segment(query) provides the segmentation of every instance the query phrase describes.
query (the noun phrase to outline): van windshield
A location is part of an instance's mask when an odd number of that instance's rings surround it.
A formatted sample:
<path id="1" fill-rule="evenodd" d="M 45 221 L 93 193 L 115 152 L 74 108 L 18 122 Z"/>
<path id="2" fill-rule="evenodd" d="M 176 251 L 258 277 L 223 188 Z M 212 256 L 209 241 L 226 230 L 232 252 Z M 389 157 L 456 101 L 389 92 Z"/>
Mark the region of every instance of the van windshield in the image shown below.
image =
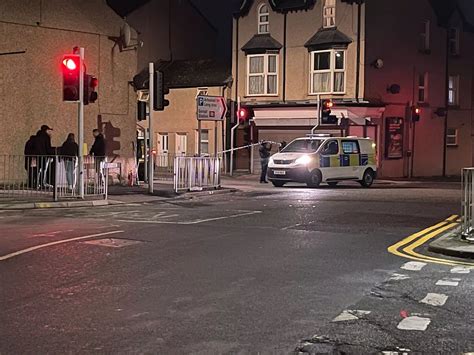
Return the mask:
<path id="1" fill-rule="evenodd" d="M 314 139 L 298 139 L 300 140 L 295 140 L 288 144 L 281 152 L 290 153 L 315 153 L 321 144 L 322 140 Z"/>

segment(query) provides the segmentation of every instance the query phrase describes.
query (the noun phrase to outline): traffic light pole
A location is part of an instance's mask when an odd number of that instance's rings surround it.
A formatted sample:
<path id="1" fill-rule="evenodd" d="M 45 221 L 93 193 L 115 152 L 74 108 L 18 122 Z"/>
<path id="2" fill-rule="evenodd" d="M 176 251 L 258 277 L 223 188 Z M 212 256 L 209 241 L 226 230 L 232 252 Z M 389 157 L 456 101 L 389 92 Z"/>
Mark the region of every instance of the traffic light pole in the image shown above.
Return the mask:
<path id="1" fill-rule="evenodd" d="M 318 93 L 317 98 L 317 110 L 316 125 L 312 128 L 311 133 L 313 135 L 315 131 L 320 124 L 321 116 L 321 103 L 320 96 Z"/>
<path id="2" fill-rule="evenodd" d="M 149 65 L 149 114 L 148 118 L 149 136 L 149 147 L 148 149 L 149 153 L 149 157 L 148 161 L 149 165 L 148 170 L 148 190 L 151 195 L 154 190 L 154 161 L 153 157 L 154 141 L 154 135 L 152 114 L 154 110 L 154 63 L 150 62 Z"/>
<path id="3" fill-rule="evenodd" d="M 78 177 L 79 189 L 78 193 L 80 198 L 84 200 L 84 157 L 83 153 L 84 147 L 84 48 L 79 49 L 80 53 L 79 80 L 79 92 L 78 115 L 78 140 L 79 144 L 78 169 Z"/>
<path id="4" fill-rule="evenodd" d="M 239 126 L 240 122 L 239 121 L 238 113 L 240 112 L 240 96 L 238 96 L 237 99 L 237 115 L 235 115 L 236 120 L 236 124 L 231 128 L 231 138 L 230 136 L 231 141 L 230 160 L 230 171 L 229 169 L 230 176 L 233 176 L 234 164 L 234 137 L 235 131 Z"/>

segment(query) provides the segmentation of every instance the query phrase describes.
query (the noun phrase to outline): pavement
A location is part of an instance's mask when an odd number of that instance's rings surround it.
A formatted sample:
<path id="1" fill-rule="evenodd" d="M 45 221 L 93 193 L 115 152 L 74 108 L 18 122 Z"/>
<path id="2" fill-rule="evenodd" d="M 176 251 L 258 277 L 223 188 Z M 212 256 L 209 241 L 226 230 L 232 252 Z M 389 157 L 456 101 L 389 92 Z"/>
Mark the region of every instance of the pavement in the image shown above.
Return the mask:
<path id="1" fill-rule="evenodd" d="M 456 228 L 460 191 L 454 183 L 380 184 L 366 190 L 351 182 L 336 188 L 309 189 L 297 184 L 282 188 L 240 180 L 222 185 L 239 190 L 219 195 L 205 195 L 182 199 L 148 196 L 151 200 L 90 208 L 37 209 L 20 211 L 0 210 L 0 278 L 2 282 L 0 324 L 0 354 L 35 353 L 194 353 L 198 354 L 237 353 L 328 353 L 369 354 L 382 352 L 428 354 L 462 354 L 474 351 L 472 320 L 474 262 L 433 253 L 428 250 L 428 242 L 447 229 Z"/>

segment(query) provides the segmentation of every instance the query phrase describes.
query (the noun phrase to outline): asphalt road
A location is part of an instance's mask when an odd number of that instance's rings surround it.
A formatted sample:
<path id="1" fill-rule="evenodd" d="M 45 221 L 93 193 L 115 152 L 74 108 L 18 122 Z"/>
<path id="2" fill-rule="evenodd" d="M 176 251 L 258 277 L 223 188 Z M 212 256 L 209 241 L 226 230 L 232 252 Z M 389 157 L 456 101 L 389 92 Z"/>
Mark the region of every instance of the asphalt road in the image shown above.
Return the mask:
<path id="1" fill-rule="evenodd" d="M 459 212 L 459 190 L 456 184 L 402 184 L 363 189 L 355 185 L 337 188 L 308 189 L 299 186 L 277 189 L 261 185 L 244 187 L 241 192 L 190 200 L 163 200 L 107 207 L 0 212 L 0 354 L 81 353 L 289 353 L 296 350 L 315 353 L 338 349 L 347 353 L 366 353 L 404 348 L 427 354 L 474 352 L 473 309 L 473 273 L 452 274 L 453 266 L 427 263 L 416 270 L 401 269 L 409 260 L 386 252 L 389 246 L 416 232 Z M 412 316 L 430 320 L 426 330 L 405 330 L 397 328 L 402 320 Z M 444 305 L 435 306 L 419 302 L 429 293 L 441 294 L 448 298 Z M 436 281 L 455 277 L 458 286 L 437 286 Z M 332 322 L 340 313 L 356 315 L 355 319 Z"/>

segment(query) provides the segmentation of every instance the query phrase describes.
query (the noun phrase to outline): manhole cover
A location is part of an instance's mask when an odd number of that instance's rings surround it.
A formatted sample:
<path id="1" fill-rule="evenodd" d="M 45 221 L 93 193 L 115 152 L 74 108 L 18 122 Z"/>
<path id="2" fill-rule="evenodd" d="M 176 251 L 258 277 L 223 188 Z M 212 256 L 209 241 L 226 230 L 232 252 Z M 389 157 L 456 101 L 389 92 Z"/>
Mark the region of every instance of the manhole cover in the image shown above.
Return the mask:
<path id="1" fill-rule="evenodd" d="M 119 248 L 133 245 L 137 244 L 142 243 L 141 241 L 125 239 L 110 238 L 106 238 L 104 239 L 92 240 L 83 242 L 84 244 L 88 244 L 102 246 L 106 247 Z"/>

